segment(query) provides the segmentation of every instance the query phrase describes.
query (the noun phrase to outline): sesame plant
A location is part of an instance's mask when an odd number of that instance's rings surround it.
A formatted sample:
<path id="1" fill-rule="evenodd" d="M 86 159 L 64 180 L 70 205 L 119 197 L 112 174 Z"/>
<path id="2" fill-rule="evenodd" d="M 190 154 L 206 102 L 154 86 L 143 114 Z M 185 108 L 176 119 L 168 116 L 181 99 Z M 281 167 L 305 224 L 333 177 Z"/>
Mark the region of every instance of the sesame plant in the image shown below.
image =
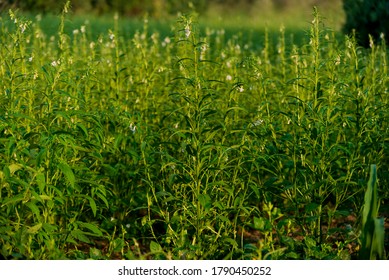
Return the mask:
<path id="1" fill-rule="evenodd" d="M 50 33 L 41 16 L 31 18 L 12 11 L 1 16 L 0 84 L 0 255 L 7 259 L 352 259 L 366 251 L 366 241 L 361 249 L 359 240 L 366 240 L 366 222 L 361 224 L 369 167 L 373 163 L 380 167 L 374 216 L 387 216 L 388 186 L 388 72 L 385 40 L 375 41 L 372 37 L 368 48 L 361 48 L 353 35 L 342 37 L 326 25 L 316 9 L 305 36 L 297 39 L 288 26 L 260 30 L 235 32 L 207 25 L 196 14 L 180 15 L 168 34 L 146 16 L 136 30 L 128 31 L 128 22 L 115 15 L 105 30 L 97 34 L 99 20 L 85 22 L 74 20 L 67 3 L 55 24 L 56 32 Z M 380 228 L 380 239 L 384 234 L 385 222 Z M 387 251 L 386 236 L 381 252 Z"/>

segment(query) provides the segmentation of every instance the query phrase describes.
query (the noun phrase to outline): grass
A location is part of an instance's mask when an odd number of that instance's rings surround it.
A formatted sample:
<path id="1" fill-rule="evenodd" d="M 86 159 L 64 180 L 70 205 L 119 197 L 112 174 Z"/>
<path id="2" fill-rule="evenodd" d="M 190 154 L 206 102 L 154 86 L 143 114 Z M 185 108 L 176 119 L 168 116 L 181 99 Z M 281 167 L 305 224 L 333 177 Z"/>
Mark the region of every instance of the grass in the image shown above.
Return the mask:
<path id="1" fill-rule="evenodd" d="M 29 20 L 11 12 L 9 19 L 3 18 L 1 24 L 1 58 L 0 157 L 0 253 L 4 258 L 53 259 L 348 259 L 357 257 L 361 245 L 362 211 L 370 164 L 377 165 L 377 188 L 384 216 L 388 197 L 388 85 L 387 52 L 384 42 L 372 42 L 370 50 L 357 47 L 353 36 L 342 38 L 324 26 L 316 9 L 305 36 L 296 38 L 285 28 L 251 35 L 258 39 L 241 34 L 229 35 L 228 30 L 201 27 L 194 16 L 181 16 L 168 34 L 152 30 L 147 20 L 129 35 L 117 17 L 100 35 L 93 34 L 94 25 L 82 23 L 69 31 L 65 9 L 54 34 L 48 36 L 40 20 Z"/>

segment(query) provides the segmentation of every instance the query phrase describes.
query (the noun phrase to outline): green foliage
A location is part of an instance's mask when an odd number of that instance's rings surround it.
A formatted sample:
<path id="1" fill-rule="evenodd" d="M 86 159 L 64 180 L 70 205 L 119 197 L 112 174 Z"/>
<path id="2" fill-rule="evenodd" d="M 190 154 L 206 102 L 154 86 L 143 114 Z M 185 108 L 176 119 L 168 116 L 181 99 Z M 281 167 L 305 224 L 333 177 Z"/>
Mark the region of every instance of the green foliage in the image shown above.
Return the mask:
<path id="1" fill-rule="evenodd" d="M 5 258 L 50 259 L 322 259 L 348 259 L 355 256 L 358 243 L 357 224 L 353 219 L 363 203 L 363 195 L 367 181 L 365 170 L 369 162 L 376 162 L 381 170 L 388 170 L 388 77 L 385 43 L 375 44 L 368 50 L 358 48 L 354 36 L 339 41 L 335 33 L 325 28 L 316 9 L 307 37 L 297 42 L 284 27 L 273 34 L 266 30 L 258 33 L 259 40 L 209 28 L 202 32 L 194 15 L 180 16 L 169 37 L 153 30 L 147 17 L 136 31 L 127 32 L 118 16 L 113 18 L 110 26 L 97 36 L 91 36 L 97 22 L 82 22 L 72 30 L 68 28 L 67 9 L 63 9 L 52 37 L 47 35 L 41 20 L 28 20 L 13 12 L 2 27 L 0 56 L 3 63 L 0 67 L 0 199 L 0 252 Z M 388 200 L 389 173 L 379 172 L 381 188 L 376 191 L 383 202 Z"/>
<path id="2" fill-rule="evenodd" d="M 384 218 L 377 218 L 378 212 L 378 206 L 379 206 L 377 190 L 377 169 L 376 165 L 372 164 L 370 169 L 370 177 L 365 195 L 365 202 L 363 208 L 362 224 L 361 249 L 359 256 L 360 259 L 385 259 L 384 252 Z"/>
<path id="3" fill-rule="evenodd" d="M 376 43 L 381 39 L 382 39 L 388 42 L 389 32 L 389 1 L 385 0 L 344 0 L 343 4 L 346 15 L 346 21 L 343 27 L 343 31 L 348 34 L 355 32 L 358 42 L 362 45 L 366 47 L 370 45 L 371 38 L 369 36 L 370 34 Z"/>

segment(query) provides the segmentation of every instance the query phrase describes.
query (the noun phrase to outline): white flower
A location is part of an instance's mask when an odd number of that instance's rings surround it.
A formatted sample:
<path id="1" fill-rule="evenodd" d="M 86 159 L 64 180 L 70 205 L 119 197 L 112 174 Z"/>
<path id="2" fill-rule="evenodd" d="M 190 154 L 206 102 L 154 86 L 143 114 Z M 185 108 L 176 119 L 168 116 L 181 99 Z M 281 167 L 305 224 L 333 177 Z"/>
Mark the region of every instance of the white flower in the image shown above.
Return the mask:
<path id="1" fill-rule="evenodd" d="M 186 27 L 185 30 L 185 34 L 186 38 L 190 38 L 189 37 L 191 33 L 190 29 L 188 28 L 190 27 Z"/>
<path id="2" fill-rule="evenodd" d="M 32 56 L 27 59 L 29 60 L 27 61 L 32 62 L 33 58 L 33 56 Z"/>
<path id="3" fill-rule="evenodd" d="M 90 48 L 93 49 L 94 49 L 95 45 L 95 42 L 92 41 L 89 45 Z"/>
<path id="4" fill-rule="evenodd" d="M 253 127 L 261 125 L 264 121 L 265 120 L 259 119 L 255 120 L 250 126 L 251 127 Z"/>
<path id="5" fill-rule="evenodd" d="M 226 78 L 227 81 L 231 81 L 232 80 L 232 76 L 231 75 L 227 75 Z"/>
<path id="6" fill-rule="evenodd" d="M 169 44 L 170 44 L 171 41 L 169 37 L 165 37 L 164 41 L 162 43 L 163 48 L 164 47 Z"/>
<path id="7" fill-rule="evenodd" d="M 341 60 L 341 59 L 340 55 L 338 55 L 335 61 L 335 65 L 339 65 Z"/>
<path id="8" fill-rule="evenodd" d="M 59 65 L 59 61 L 55 61 L 55 60 L 51 62 L 51 64 L 53 67 L 57 67 L 55 66 Z"/>
<path id="9" fill-rule="evenodd" d="M 130 123 L 130 126 L 129 127 L 133 134 L 135 134 L 136 130 L 136 125 L 134 123 Z"/>
<path id="10" fill-rule="evenodd" d="M 240 92 L 244 92 L 244 88 L 243 85 L 241 85 L 237 87 L 237 91 Z"/>
<path id="11" fill-rule="evenodd" d="M 19 25 L 20 29 L 21 29 L 21 33 L 24 33 L 27 27 L 27 23 L 23 23 Z"/>
<path id="12" fill-rule="evenodd" d="M 111 30 L 109 33 L 109 37 L 112 42 L 115 38 L 115 36 L 112 32 Z"/>

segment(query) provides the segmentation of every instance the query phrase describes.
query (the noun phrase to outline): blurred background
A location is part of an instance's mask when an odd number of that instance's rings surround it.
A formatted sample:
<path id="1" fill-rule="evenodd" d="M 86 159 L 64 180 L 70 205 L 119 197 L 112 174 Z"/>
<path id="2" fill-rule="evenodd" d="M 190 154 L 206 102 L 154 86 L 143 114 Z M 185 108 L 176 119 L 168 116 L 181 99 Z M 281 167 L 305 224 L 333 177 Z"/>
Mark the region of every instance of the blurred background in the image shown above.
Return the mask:
<path id="1" fill-rule="evenodd" d="M 311 16 L 313 6 L 317 6 L 321 10 L 326 11 L 326 15 L 331 20 L 340 23 L 344 17 L 344 13 L 342 9 L 342 0 L 196 0 L 190 1 L 168 0 L 71 0 L 72 10 L 75 14 L 84 14 L 105 15 L 110 13 L 117 12 L 122 16 L 137 17 L 147 14 L 152 17 L 158 19 L 164 19 L 172 17 L 176 17 L 178 13 L 183 13 L 195 10 L 199 15 L 219 19 L 223 14 L 223 18 L 239 17 L 243 16 L 247 19 L 254 20 L 277 20 L 277 18 L 283 18 L 287 20 L 296 21 L 296 16 L 300 19 Z M 0 9 L 6 12 L 9 8 L 38 13 L 59 13 L 64 4 L 64 1 L 52 0 L 0 0 Z"/>
<path id="2" fill-rule="evenodd" d="M 262 28 L 266 26 L 272 29 L 278 29 L 283 25 L 290 29 L 301 29 L 307 27 L 307 23 L 311 23 L 313 7 L 316 6 L 326 26 L 336 31 L 342 31 L 346 34 L 350 34 L 355 31 L 357 39 L 361 45 L 369 46 L 369 34 L 373 35 L 374 39 L 379 40 L 383 38 L 382 34 L 388 33 L 389 25 L 389 0 L 194 0 L 190 1 L 168 0 L 71 0 L 72 15 L 82 18 L 97 16 L 101 18 L 108 17 L 112 18 L 113 14 L 118 13 L 122 19 L 136 20 L 146 16 L 150 19 L 158 22 L 175 20 L 181 13 L 196 12 L 202 20 L 206 20 L 207 24 L 215 24 L 221 27 L 246 28 Z M 10 9 L 17 9 L 22 12 L 37 14 L 59 14 L 64 6 L 65 1 L 51 0 L 0 0 L 0 11 L 2 15 Z"/>

